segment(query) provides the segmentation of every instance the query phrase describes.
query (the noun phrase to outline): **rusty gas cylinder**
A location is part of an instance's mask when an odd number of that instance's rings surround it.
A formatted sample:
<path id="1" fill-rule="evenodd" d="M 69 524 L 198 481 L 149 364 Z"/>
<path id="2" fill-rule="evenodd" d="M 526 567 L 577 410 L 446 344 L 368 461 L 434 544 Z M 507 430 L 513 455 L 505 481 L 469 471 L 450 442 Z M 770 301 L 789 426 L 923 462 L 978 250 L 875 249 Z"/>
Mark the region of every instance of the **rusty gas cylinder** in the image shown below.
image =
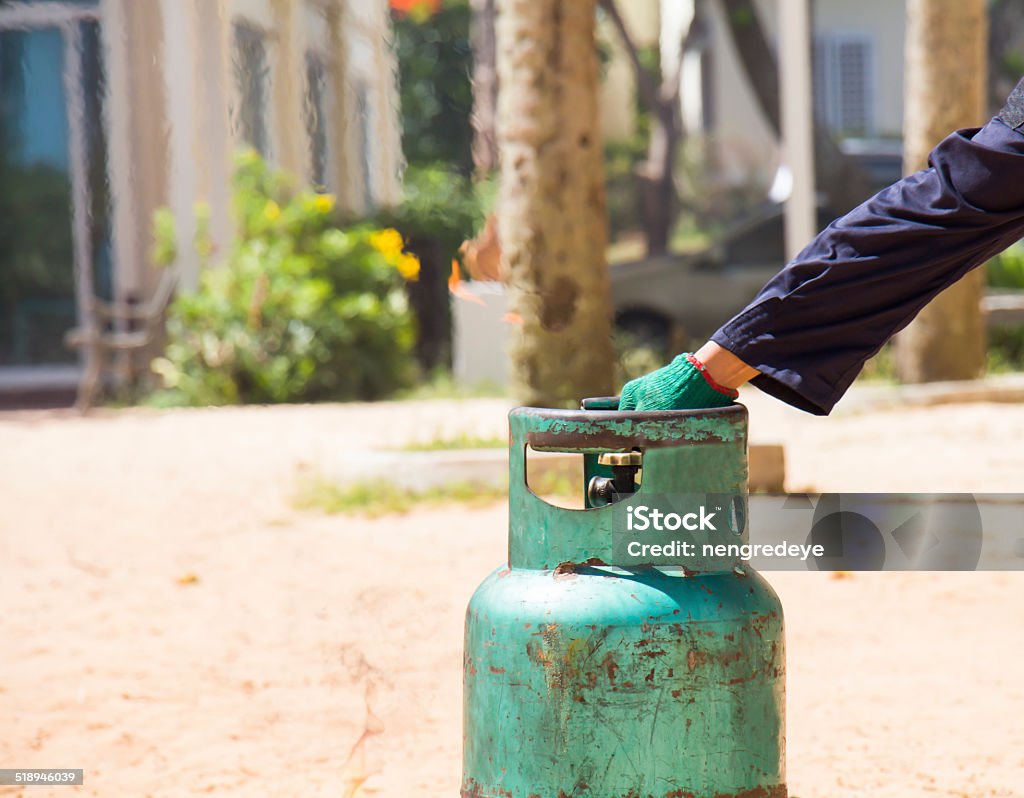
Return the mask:
<path id="1" fill-rule="evenodd" d="M 618 412 L 614 400 L 592 400 L 580 412 L 519 407 L 510 414 L 509 560 L 485 580 L 472 597 L 467 611 L 464 665 L 464 798 L 650 798 L 785 798 L 783 610 L 772 588 L 746 563 L 703 553 L 701 544 L 746 543 L 747 413 L 741 405 L 701 411 Z M 530 490 L 525 475 L 527 448 L 583 454 L 588 508 L 578 511 L 550 505 Z M 687 539 L 697 547 L 692 553 L 645 562 L 624 524 L 629 516 L 654 505 L 693 520 Z"/>

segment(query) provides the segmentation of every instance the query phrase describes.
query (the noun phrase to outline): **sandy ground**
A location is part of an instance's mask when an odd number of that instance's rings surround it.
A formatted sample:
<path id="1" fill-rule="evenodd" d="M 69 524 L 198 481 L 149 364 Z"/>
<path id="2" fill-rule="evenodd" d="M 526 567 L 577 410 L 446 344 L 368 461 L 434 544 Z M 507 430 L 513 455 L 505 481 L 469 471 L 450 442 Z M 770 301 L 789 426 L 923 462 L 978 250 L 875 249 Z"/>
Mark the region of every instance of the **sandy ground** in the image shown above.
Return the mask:
<path id="1" fill-rule="evenodd" d="M 504 431 L 504 402 L 494 401 L 112 413 L 84 419 L 47 412 L 0 416 L 0 767 L 84 767 L 85 788 L 0 788 L 0 795 L 187 796 L 347 796 L 346 781 L 367 773 L 364 795 L 396 798 L 457 796 L 460 773 L 461 622 L 465 603 L 476 584 L 504 557 L 505 508 L 453 506 L 371 521 L 298 512 L 288 505 L 297 472 L 417 436 L 426 440 L 459 428 L 488 436 Z M 788 756 L 791 796 L 806 797 L 1024 796 L 1024 574 L 855 574 L 845 579 L 809 574 L 770 574 L 786 608 L 788 644 Z M 1024 406 L 968 405 L 818 420 L 751 396 L 754 437 L 786 442 L 791 486 L 835 490 L 1020 490 L 1024 467 Z M 375 732 L 353 760 L 348 755 L 367 726 Z"/>

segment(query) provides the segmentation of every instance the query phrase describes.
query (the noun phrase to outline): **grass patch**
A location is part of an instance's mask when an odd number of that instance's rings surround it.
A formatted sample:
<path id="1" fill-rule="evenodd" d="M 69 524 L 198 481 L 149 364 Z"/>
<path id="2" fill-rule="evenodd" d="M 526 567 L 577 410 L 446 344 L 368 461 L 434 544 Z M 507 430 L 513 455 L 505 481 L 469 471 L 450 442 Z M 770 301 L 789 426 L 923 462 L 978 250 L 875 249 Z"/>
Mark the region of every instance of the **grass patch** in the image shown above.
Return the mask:
<path id="1" fill-rule="evenodd" d="M 416 508 L 455 502 L 476 506 L 492 503 L 507 496 L 506 487 L 469 482 L 448 483 L 419 490 L 398 486 L 382 481 L 371 481 L 342 484 L 320 477 L 301 479 L 293 501 L 293 506 L 301 510 L 315 510 L 329 514 L 359 515 L 372 518 L 394 514 L 405 514 Z"/>
<path id="2" fill-rule="evenodd" d="M 508 447 L 508 439 L 504 437 L 484 437 L 462 433 L 447 437 L 443 437 L 439 435 L 431 440 L 411 442 L 395 448 L 399 451 L 418 452 L 439 451 L 473 449 L 504 449 Z"/>
<path id="3" fill-rule="evenodd" d="M 468 481 L 446 483 L 418 490 L 395 485 L 382 481 L 367 481 L 343 484 L 318 476 L 305 476 L 299 479 L 291 505 L 298 510 L 313 510 L 328 514 L 352 515 L 372 518 L 407 513 L 415 509 L 453 503 L 458 503 L 473 507 L 484 506 L 508 498 L 507 486 Z M 541 496 L 571 496 L 581 493 L 580 486 L 566 474 L 553 471 L 541 475 L 532 489 Z"/>
<path id="4" fill-rule="evenodd" d="M 987 374 L 1004 374 L 1018 372 L 1024 370 L 1024 325 L 1010 325 L 988 330 Z"/>
<path id="5" fill-rule="evenodd" d="M 414 387 L 400 393 L 395 397 L 400 400 L 426 400 L 449 399 L 490 398 L 508 398 L 508 391 L 502 386 L 485 381 L 480 382 L 474 385 L 464 385 L 457 382 L 449 372 L 439 371 Z"/>

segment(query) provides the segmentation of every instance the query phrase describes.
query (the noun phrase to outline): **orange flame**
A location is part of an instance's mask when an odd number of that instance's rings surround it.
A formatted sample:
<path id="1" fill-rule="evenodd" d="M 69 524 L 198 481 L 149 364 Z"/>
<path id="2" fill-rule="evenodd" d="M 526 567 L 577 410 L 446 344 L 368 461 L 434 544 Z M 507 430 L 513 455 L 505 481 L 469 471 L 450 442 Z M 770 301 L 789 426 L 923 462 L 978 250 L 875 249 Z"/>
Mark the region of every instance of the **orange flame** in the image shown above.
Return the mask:
<path id="1" fill-rule="evenodd" d="M 487 304 L 481 298 L 467 289 L 462 279 L 458 260 L 453 258 L 451 273 L 448 282 L 448 287 L 451 294 L 457 298 L 483 305 Z"/>

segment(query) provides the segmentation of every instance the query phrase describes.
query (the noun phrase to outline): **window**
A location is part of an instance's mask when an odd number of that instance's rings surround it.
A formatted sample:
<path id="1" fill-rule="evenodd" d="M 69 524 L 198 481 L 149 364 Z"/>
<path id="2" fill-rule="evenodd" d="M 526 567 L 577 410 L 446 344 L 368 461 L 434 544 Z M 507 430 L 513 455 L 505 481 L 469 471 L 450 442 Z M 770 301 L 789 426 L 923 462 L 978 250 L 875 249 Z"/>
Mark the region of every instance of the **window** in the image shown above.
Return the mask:
<path id="1" fill-rule="evenodd" d="M 324 59 L 320 54 L 312 52 L 306 55 L 306 94 L 304 106 L 306 127 L 310 145 L 311 173 L 312 183 L 319 188 L 329 188 L 329 144 L 327 131 L 329 119 L 328 96 L 328 74 Z"/>
<path id="2" fill-rule="evenodd" d="M 269 67 L 266 43 L 263 32 L 247 23 L 240 23 L 234 25 L 234 69 L 239 104 L 234 115 L 238 133 L 241 139 L 265 157 L 269 156 L 269 136 L 267 122 L 269 83 Z"/>
<path id="3" fill-rule="evenodd" d="M 869 36 L 857 34 L 822 34 L 816 37 L 814 47 L 814 98 L 816 115 L 831 131 L 852 136 L 872 135 L 875 131 L 873 77 L 873 41 Z"/>

